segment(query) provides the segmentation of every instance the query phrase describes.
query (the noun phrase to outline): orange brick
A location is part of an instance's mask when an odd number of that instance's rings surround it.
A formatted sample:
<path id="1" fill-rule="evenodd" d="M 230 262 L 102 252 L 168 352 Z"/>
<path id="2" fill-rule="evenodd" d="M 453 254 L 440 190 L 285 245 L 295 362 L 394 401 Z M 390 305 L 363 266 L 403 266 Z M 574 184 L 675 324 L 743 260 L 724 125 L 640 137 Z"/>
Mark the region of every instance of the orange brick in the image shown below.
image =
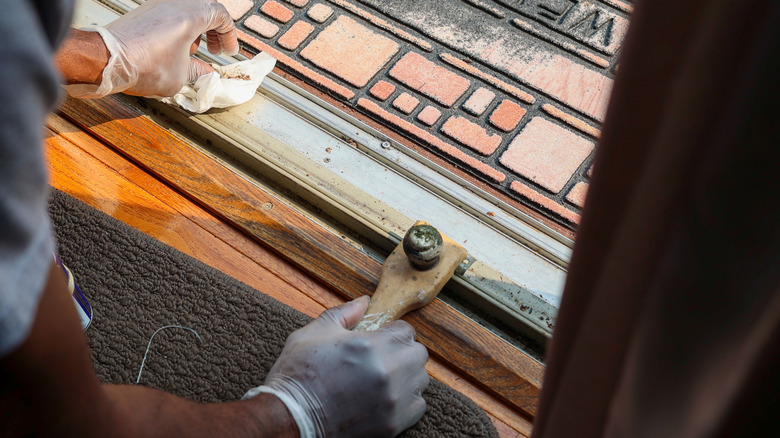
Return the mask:
<path id="1" fill-rule="evenodd" d="M 255 4 L 250 0 L 220 0 L 220 3 L 224 5 L 233 20 L 238 20 L 252 8 Z"/>
<path id="2" fill-rule="evenodd" d="M 335 4 L 357 16 L 367 21 L 376 27 L 384 30 L 403 40 L 413 44 L 428 52 L 432 51 L 432 46 L 427 42 L 409 34 L 398 27 L 383 19 L 363 9 L 358 7 L 352 3 L 344 0 L 328 0 L 332 3 Z"/>
<path id="3" fill-rule="evenodd" d="M 535 117 L 528 123 L 517 137 L 510 143 L 509 147 L 499 158 L 500 163 L 515 172 L 531 180 L 554 193 L 558 193 L 569 180 L 581 164 L 594 148 L 593 142 L 541 117 Z"/>
<path id="4" fill-rule="evenodd" d="M 323 23 L 333 15 L 333 9 L 327 6 L 320 3 L 317 3 L 310 8 L 307 12 L 307 16 L 317 23 Z"/>
<path id="5" fill-rule="evenodd" d="M 347 100 L 351 99 L 356 96 L 353 91 L 306 67 L 300 63 L 265 43 L 243 32 L 239 29 L 237 32 L 238 38 L 256 49 L 267 53 L 289 68 L 311 81 L 315 84 Z"/>
<path id="6" fill-rule="evenodd" d="M 303 58 L 324 69 L 356 87 L 364 87 L 370 79 L 377 74 L 399 49 L 399 44 L 390 39 L 376 33 L 352 19 L 342 15 L 317 35 L 300 53 Z"/>
<path id="7" fill-rule="evenodd" d="M 378 81 L 369 91 L 369 93 L 381 101 L 385 100 L 395 91 L 396 87 L 392 84 L 385 81 Z"/>
<path id="8" fill-rule="evenodd" d="M 572 223 L 577 224 L 580 222 L 580 215 L 568 209 L 528 186 L 518 181 L 513 181 L 510 185 L 510 189 L 514 191 L 532 202 Z"/>
<path id="9" fill-rule="evenodd" d="M 466 92 L 470 85 L 470 81 L 428 60 L 415 52 L 409 52 L 395 64 L 389 73 L 390 76 L 417 91 L 446 106 L 452 106 L 456 100 Z"/>
<path id="10" fill-rule="evenodd" d="M 535 98 L 531 95 L 523 91 L 517 87 L 509 84 L 473 66 L 473 64 L 465 62 L 452 55 L 447 53 L 443 53 L 439 57 L 445 62 L 457 68 L 466 73 L 483 80 L 491 84 L 501 90 L 509 94 L 526 103 L 531 104 L 535 104 Z"/>
<path id="11" fill-rule="evenodd" d="M 437 137 L 428 132 L 401 118 L 386 111 L 373 102 L 363 98 L 358 98 L 358 106 L 386 122 L 397 127 L 407 134 L 438 150 L 492 180 L 499 183 L 503 182 L 506 178 L 505 174 L 474 158 L 466 154 L 457 148 L 441 140 Z"/>
<path id="12" fill-rule="evenodd" d="M 393 102 L 393 107 L 394 107 L 405 114 L 409 114 L 419 105 L 419 100 L 409 94 L 404 92 L 399 95 Z"/>
<path id="13" fill-rule="evenodd" d="M 431 126 L 436 123 L 441 116 L 442 112 L 432 106 L 427 106 L 417 115 L 417 119 L 424 124 L 428 126 Z"/>
<path id="14" fill-rule="evenodd" d="M 490 116 L 489 120 L 492 125 L 501 130 L 507 132 L 512 131 L 518 124 L 527 111 L 513 102 L 507 100 L 503 100 Z"/>
<path id="15" fill-rule="evenodd" d="M 505 67 L 510 75 L 560 101 L 568 106 L 597 120 L 603 121 L 612 87 L 613 80 L 598 71 L 576 62 L 562 55 L 553 52 L 541 50 L 535 51 L 529 51 L 527 56 L 512 58 L 505 51 L 516 51 L 516 48 L 504 47 L 493 52 L 485 62 L 498 68 Z"/>
<path id="16" fill-rule="evenodd" d="M 426 35 L 446 45 L 457 47 L 458 51 L 491 68 L 512 77 L 521 83 L 544 93 L 571 108 L 597 120 L 603 120 L 612 86 L 613 80 L 600 71 L 566 56 L 554 45 L 525 36 L 521 33 L 508 32 L 503 29 L 501 36 L 475 36 L 471 38 L 453 31 L 458 26 L 469 22 L 470 17 L 453 14 L 442 14 L 441 21 L 434 25 L 425 25 Z M 481 28 L 498 31 L 502 24 L 494 22 Z M 471 72 L 477 69 L 466 68 Z"/>
<path id="17" fill-rule="evenodd" d="M 570 191 L 566 196 L 566 200 L 570 202 L 578 207 L 583 208 L 589 185 L 584 182 L 578 182 Z"/>
<path id="18" fill-rule="evenodd" d="M 557 119 L 580 131 L 590 135 L 596 138 L 599 138 L 601 133 L 599 129 L 594 127 L 577 117 L 571 116 L 558 108 L 550 104 L 544 104 L 540 107 L 544 112 Z"/>
<path id="19" fill-rule="evenodd" d="M 298 7 L 301 8 L 305 6 L 309 3 L 309 0 L 285 0 L 286 2 Z"/>
<path id="20" fill-rule="evenodd" d="M 485 111 L 495 97 L 495 93 L 483 87 L 480 87 L 469 97 L 463 105 L 463 109 L 473 115 L 478 116 L 485 112 Z"/>
<path id="21" fill-rule="evenodd" d="M 287 23 L 294 15 L 293 11 L 273 0 L 269 0 L 263 4 L 261 8 L 260 7 L 261 12 L 274 19 L 278 21 L 283 23 Z"/>
<path id="22" fill-rule="evenodd" d="M 498 135 L 488 135 L 484 128 L 462 117 L 450 117 L 444 124 L 441 129 L 443 133 L 470 148 L 484 155 L 489 155 L 493 153 L 501 143 L 502 137 Z"/>
<path id="23" fill-rule="evenodd" d="M 294 50 L 314 31 L 314 27 L 310 24 L 303 21 L 298 21 L 293 24 L 293 26 L 278 39 L 277 43 L 282 47 L 289 50 Z"/>
<path id="24" fill-rule="evenodd" d="M 279 27 L 271 22 L 257 15 L 251 15 L 245 22 L 246 27 L 256 32 L 262 36 L 266 38 L 271 38 L 279 32 Z"/>

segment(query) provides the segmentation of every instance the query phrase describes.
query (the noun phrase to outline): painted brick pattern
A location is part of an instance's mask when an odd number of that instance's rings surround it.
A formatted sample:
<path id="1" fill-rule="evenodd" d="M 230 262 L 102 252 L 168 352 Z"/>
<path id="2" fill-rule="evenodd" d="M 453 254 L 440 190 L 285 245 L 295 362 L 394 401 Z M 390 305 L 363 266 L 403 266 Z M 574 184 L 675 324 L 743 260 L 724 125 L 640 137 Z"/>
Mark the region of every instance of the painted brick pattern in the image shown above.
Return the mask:
<path id="1" fill-rule="evenodd" d="M 389 73 L 390 77 L 394 78 L 421 93 L 446 106 L 452 106 L 457 99 L 466 92 L 471 82 L 467 79 L 433 63 L 415 52 L 409 52 L 393 66 Z"/>
<path id="2" fill-rule="evenodd" d="M 473 66 L 471 62 L 467 62 L 457 58 L 447 53 L 440 54 L 440 59 L 446 63 L 470 75 L 480 79 L 528 104 L 532 104 L 537 101 L 532 95 L 524 91 L 518 87 L 500 79 L 493 75 L 489 74 L 478 68 Z"/>
<path id="3" fill-rule="evenodd" d="M 345 0 L 328 0 L 332 3 L 339 6 L 361 18 L 380 29 L 384 30 L 404 41 L 413 44 L 426 51 L 430 52 L 433 49 L 429 43 L 412 35 L 389 22 L 366 10 L 355 5 L 355 4 Z"/>
<path id="4" fill-rule="evenodd" d="M 277 66 L 296 75 L 340 101 L 451 161 L 456 168 L 463 169 L 514 199 L 566 224 L 576 224 L 587 192 L 593 150 L 600 135 L 600 123 L 618 58 L 603 51 L 594 53 L 593 48 L 607 33 L 562 38 L 551 21 L 555 12 L 517 16 L 517 11 L 505 7 L 510 0 L 487 2 L 468 0 L 442 0 L 435 9 L 432 2 L 386 2 L 382 0 L 226 0 L 222 1 L 237 23 L 239 39 L 251 51 L 264 51 L 277 58 Z M 632 8 L 621 8 L 621 0 L 601 0 L 614 9 L 602 17 L 621 16 L 616 19 L 622 30 Z M 462 23 L 457 33 L 434 27 L 432 23 Z M 474 28 L 485 32 L 474 32 L 469 14 L 483 14 Z M 609 40 L 610 50 L 618 48 L 620 41 Z M 531 2 L 521 8 L 529 9 L 540 2 Z"/>
<path id="5" fill-rule="evenodd" d="M 279 32 L 280 28 L 275 24 L 266 19 L 261 17 L 257 15 L 253 15 L 245 21 L 245 25 L 250 29 L 267 38 L 271 38 Z"/>
<path id="6" fill-rule="evenodd" d="M 558 193 L 569 180 L 577 169 L 593 149 L 594 145 L 591 141 L 545 119 L 540 117 L 532 119 L 528 124 L 512 142 L 500 158 L 501 164 L 540 185 L 553 193 Z"/>
<path id="7" fill-rule="evenodd" d="M 358 106 L 368 111 L 388 123 L 401 129 L 405 134 L 416 138 L 434 147 L 446 155 L 462 163 L 491 180 L 500 183 L 506 179 L 506 175 L 490 166 L 464 153 L 457 148 L 441 140 L 437 137 L 427 132 L 401 117 L 391 114 L 372 102 L 362 98 L 358 100 Z"/>
<path id="8" fill-rule="evenodd" d="M 395 85 L 384 81 L 379 80 L 369 91 L 369 93 L 376 98 L 381 101 L 388 99 L 396 89 Z"/>
<path id="9" fill-rule="evenodd" d="M 285 0 L 286 2 L 295 6 L 299 8 L 301 8 L 305 6 L 309 3 L 309 0 Z"/>
<path id="10" fill-rule="evenodd" d="M 572 223 L 577 224 L 580 220 L 580 215 L 568 209 L 562 205 L 543 195 L 541 193 L 525 184 L 518 181 L 513 181 L 510 185 L 510 189 L 524 198 L 541 207 L 546 210 L 551 212 L 559 216 Z"/>
<path id="11" fill-rule="evenodd" d="M 333 9 L 321 3 L 317 3 L 310 8 L 307 12 L 307 16 L 314 21 L 318 23 L 323 23 L 331 17 L 334 13 Z"/>
<path id="12" fill-rule="evenodd" d="M 490 155 L 497 149 L 503 139 L 498 135 L 489 135 L 483 127 L 472 122 L 462 117 L 450 117 L 442 127 L 442 132 L 449 137 L 470 148 L 484 155 Z"/>
<path id="13" fill-rule="evenodd" d="M 418 106 L 420 101 L 416 98 L 405 92 L 399 95 L 393 102 L 393 106 L 400 111 L 405 114 L 409 114 L 414 111 L 417 106 Z"/>
<path id="14" fill-rule="evenodd" d="M 293 11 L 289 9 L 281 4 L 273 0 L 269 0 L 264 3 L 261 8 L 261 12 L 270 17 L 282 23 L 287 23 L 294 15 Z"/>
<path id="15" fill-rule="evenodd" d="M 391 39 L 377 33 L 343 14 L 318 34 L 300 53 L 301 57 L 307 60 L 356 87 L 363 87 L 390 59 L 399 49 L 399 44 Z"/>
<path id="16" fill-rule="evenodd" d="M 503 100 L 493 112 L 489 119 L 490 124 L 503 131 L 508 132 L 514 130 L 527 111 L 522 107 L 508 100 Z"/>
<path id="17" fill-rule="evenodd" d="M 221 0 L 220 3 L 222 3 L 225 7 L 233 20 L 238 20 L 250 10 L 255 4 L 250 0 Z"/>
<path id="18" fill-rule="evenodd" d="M 578 207 L 582 208 L 584 205 L 587 192 L 589 186 L 588 183 L 582 182 L 578 182 L 570 191 L 566 196 L 566 200 Z"/>
<path id="19" fill-rule="evenodd" d="M 290 50 L 294 50 L 314 31 L 314 27 L 310 24 L 303 21 L 297 21 L 290 29 L 281 36 L 277 42 L 283 48 Z"/>
<path id="20" fill-rule="evenodd" d="M 571 115 L 552 105 L 548 104 L 545 104 L 541 106 L 542 111 L 555 118 L 582 132 L 583 132 L 595 138 L 599 138 L 601 133 L 599 129 L 592 126 L 588 123 Z"/>
<path id="21" fill-rule="evenodd" d="M 439 110 L 432 106 L 427 106 L 417 115 L 417 119 L 422 123 L 427 126 L 432 126 L 438 121 L 442 114 Z"/>
<path id="22" fill-rule="evenodd" d="M 238 37 L 257 50 L 265 52 L 284 64 L 289 68 L 298 73 L 305 76 L 312 82 L 345 99 L 351 99 L 356 95 L 353 91 L 341 85 L 322 75 L 312 71 L 305 66 L 281 52 L 266 44 L 238 30 Z"/>
<path id="23" fill-rule="evenodd" d="M 361 2 L 374 8 L 392 18 L 408 24 L 444 46 L 457 47 L 460 52 L 527 87 L 557 99 L 589 117 L 602 121 L 612 86 L 612 79 L 602 70 L 592 68 L 588 62 L 572 59 L 555 45 L 537 38 L 529 38 L 527 32 L 509 31 L 507 27 L 512 25 L 501 20 L 475 20 L 472 5 L 464 1 L 451 1 L 439 2 L 436 8 L 429 6 L 430 2 L 390 2 L 383 0 L 361 0 Z"/>
<path id="24" fill-rule="evenodd" d="M 463 105 L 463 109 L 467 112 L 473 115 L 478 116 L 484 113 L 488 107 L 493 101 L 496 95 L 495 93 L 483 87 L 481 87 L 472 93 Z"/>

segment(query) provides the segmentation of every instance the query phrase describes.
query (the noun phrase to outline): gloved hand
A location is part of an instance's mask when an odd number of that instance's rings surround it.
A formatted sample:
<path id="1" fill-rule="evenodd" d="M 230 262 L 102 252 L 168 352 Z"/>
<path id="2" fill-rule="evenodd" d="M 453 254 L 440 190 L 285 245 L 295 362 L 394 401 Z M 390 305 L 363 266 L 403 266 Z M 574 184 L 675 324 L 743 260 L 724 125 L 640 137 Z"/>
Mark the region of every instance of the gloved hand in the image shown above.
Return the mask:
<path id="1" fill-rule="evenodd" d="M 280 356 L 270 371 L 263 386 L 252 389 L 245 395 L 245 399 L 264 393 L 274 394 L 284 402 L 297 424 L 302 438 L 347 437 L 393 437 L 414 424 L 422 417 L 427 406 L 421 395 L 430 380 L 424 367 L 429 355 L 423 345 L 415 341 L 414 329 L 405 321 L 396 321 L 375 332 L 354 332 L 347 330 L 354 326 L 367 309 L 368 301 L 365 297 L 325 311 L 320 317 L 290 335 Z"/>
<path id="2" fill-rule="evenodd" d="M 234 22 L 223 5 L 213 0 L 150 0 L 105 26 L 92 26 L 81 29 L 100 33 L 111 56 L 104 70 L 100 86 L 80 84 L 65 87 L 72 96 L 95 98 L 118 92 L 146 96 L 170 96 L 175 94 L 186 84 L 194 82 L 197 78 L 214 70 L 211 66 L 190 56 L 196 51 L 202 34 L 206 32 L 208 50 L 216 55 L 222 52 L 232 55 L 238 53 L 238 44 Z"/>

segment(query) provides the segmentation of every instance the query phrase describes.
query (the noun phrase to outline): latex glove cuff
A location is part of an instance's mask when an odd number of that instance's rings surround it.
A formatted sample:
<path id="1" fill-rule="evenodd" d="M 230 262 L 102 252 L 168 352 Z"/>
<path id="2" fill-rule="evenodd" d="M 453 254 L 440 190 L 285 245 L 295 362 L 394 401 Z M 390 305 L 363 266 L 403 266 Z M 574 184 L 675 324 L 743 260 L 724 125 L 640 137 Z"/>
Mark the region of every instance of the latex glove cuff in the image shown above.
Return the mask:
<path id="1" fill-rule="evenodd" d="M 102 38 L 110 54 L 107 64 L 103 71 L 100 85 L 86 84 L 73 84 L 64 86 L 70 96 L 76 98 L 100 98 L 110 94 L 120 93 L 132 87 L 137 83 L 138 77 L 138 73 L 136 68 L 127 58 L 125 52 L 116 37 L 109 31 L 103 27 L 99 26 L 88 26 L 80 29 L 84 31 L 97 32 Z"/>
<path id="2" fill-rule="evenodd" d="M 313 423 L 301 405 L 292 397 L 285 393 L 266 386 L 259 386 L 249 390 L 241 399 L 244 400 L 251 398 L 263 393 L 267 393 L 276 396 L 284 403 L 297 425 L 301 438 L 316 438 L 315 428 Z"/>

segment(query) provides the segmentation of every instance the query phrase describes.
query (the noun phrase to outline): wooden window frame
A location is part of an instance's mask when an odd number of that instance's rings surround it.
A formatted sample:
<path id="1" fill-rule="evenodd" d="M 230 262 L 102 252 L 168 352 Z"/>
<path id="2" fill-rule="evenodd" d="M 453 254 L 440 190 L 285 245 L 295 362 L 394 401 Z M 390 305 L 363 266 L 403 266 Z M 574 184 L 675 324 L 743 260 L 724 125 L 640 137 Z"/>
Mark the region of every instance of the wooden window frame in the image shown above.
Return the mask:
<path id="1" fill-rule="evenodd" d="M 59 109 L 62 116 L 167 184 L 311 275 L 346 299 L 353 299 L 375 290 L 381 269 L 381 263 L 268 192 L 213 156 L 197 148 L 153 121 L 142 112 L 114 96 L 92 101 L 67 99 Z M 529 419 L 534 417 L 545 367 L 532 357 L 441 301 L 437 301 L 405 317 L 417 330 L 419 340 L 429 349 L 430 353 L 494 397 Z"/>

